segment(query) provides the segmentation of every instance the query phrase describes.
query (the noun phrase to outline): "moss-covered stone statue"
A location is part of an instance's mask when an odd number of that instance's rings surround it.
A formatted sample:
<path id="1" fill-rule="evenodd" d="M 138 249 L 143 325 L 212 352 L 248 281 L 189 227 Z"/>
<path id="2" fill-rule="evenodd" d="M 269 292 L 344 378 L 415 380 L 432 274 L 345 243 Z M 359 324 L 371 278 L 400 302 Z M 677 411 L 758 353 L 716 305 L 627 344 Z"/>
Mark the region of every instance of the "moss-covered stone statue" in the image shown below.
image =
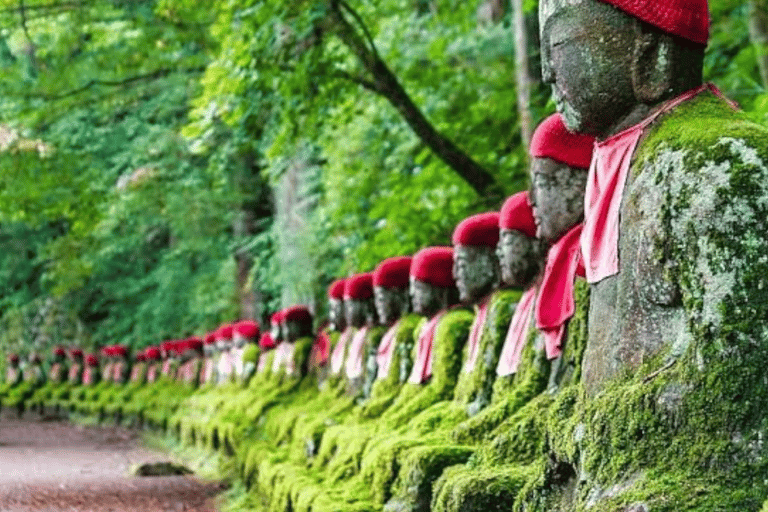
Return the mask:
<path id="1" fill-rule="evenodd" d="M 233 326 L 230 324 L 224 324 L 215 332 L 218 355 L 216 376 L 217 374 L 217 383 L 220 385 L 234 382 L 235 378 L 234 372 L 233 335 Z"/>
<path id="2" fill-rule="evenodd" d="M 211 385 L 217 381 L 215 372 L 216 366 L 216 353 L 215 336 L 213 332 L 208 332 L 204 338 L 204 353 L 199 380 L 201 386 L 207 385 Z"/>
<path id="3" fill-rule="evenodd" d="M 114 345 L 109 352 L 112 359 L 111 371 L 108 377 L 109 381 L 115 384 L 123 384 L 127 383 L 130 375 L 130 360 L 128 347 L 124 345 Z"/>
<path id="4" fill-rule="evenodd" d="M 67 374 L 68 370 L 66 349 L 62 346 L 57 346 L 52 349 L 51 358 L 48 365 L 46 383 L 42 387 L 38 388 L 29 400 L 31 409 L 42 413 L 45 405 L 53 405 L 53 398 L 58 399 L 67 394 L 69 387 L 67 384 Z"/>
<path id="5" fill-rule="evenodd" d="M 766 450 L 763 443 L 768 407 L 764 368 L 768 362 L 765 289 L 768 272 L 768 131 L 733 108 L 711 85 L 702 85 L 702 66 L 709 24 L 706 1 L 543 0 L 539 5 L 544 79 L 550 83 L 568 127 L 596 135 L 600 139 L 589 175 L 582 246 L 591 297 L 583 378 L 585 395 L 551 417 L 551 430 L 560 434 L 545 446 L 548 461 L 543 472 L 527 485 L 519 504 L 526 509 L 611 510 L 759 510 L 768 494 Z"/>
<path id="6" fill-rule="evenodd" d="M 360 273 L 350 277 L 345 281 L 344 300 L 344 309 L 347 325 L 356 330 L 348 343 L 346 359 L 344 363 L 344 372 L 347 379 L 347 392 L 352 396 L 362 396 L 366 375 L 368 357 L 377 347 L 383 333 L 382 329 L 376 328 L 378 324 L 373 291 L 373 273 Z M 369 369 L 375 374 L 375 367 Z"/>
<path id="7" fill-rule="evenodd" d="M 86 354 L 84 358 L 84 367 L 82 379 L 82 386 L 91 387 L 98 385 L 101 381 L 101 375 L 99 364 L 99 359 L 98 355 L 92 353 L 90 354 Z"/>
<path id="8" fill-rule="evenodd" d="M 374 302 L 379 322 L 387 328 L 377 348 L 369 352 L 364 393 L 370 400 L 365 404 L 360 412 L 363 417 L 376 417 L 392 403 L 401 385 L 406 381 L 411 369 L 415 330 L 423 318 L 411 312 L 409 289 L 410 285 L 410 267 L 413 259 L 407 255 L 385 260 L 376 267 L 373 277 Z"/>
<path id="9" fill-rule="evenodd" d="M 71 348 L 68 353 L 68 355 L 70 362 L 67 376 L 67 380 L 70 385 L 76 386 L 82 383 L 82 374 L 84 369 L 83 352 L 81 348 Z"/>
<path id="10" fill-rule="evenodd" d="M 235 377 L 238 383 L 242 385 L 246 384 L 251 377 L 255 373 L 259 355 L 258 344 L 260 332 L 259 324 L 253 320 L 242 320 L 234 324 L 233 332 Z"/>

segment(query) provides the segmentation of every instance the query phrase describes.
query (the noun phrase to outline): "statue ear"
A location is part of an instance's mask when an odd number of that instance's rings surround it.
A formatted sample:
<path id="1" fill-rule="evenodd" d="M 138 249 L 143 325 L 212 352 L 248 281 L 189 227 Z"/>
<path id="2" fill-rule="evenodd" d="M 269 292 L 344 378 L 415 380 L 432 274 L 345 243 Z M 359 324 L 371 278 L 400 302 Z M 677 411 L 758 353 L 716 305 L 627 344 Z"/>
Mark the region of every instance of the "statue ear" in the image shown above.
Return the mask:
<path id="1" fill-rule="evenodd" d="M 635 42 L 632 65 L 632 80 L 635 96 L 638 101 L 648 104 L 654 104 L 664 99 L 673 87 L 673 75 L 675 55 L 675 47 L 672 37 L 653 29 L 649 30 L 642 23 L 638 23 L 637 35 Z"/>

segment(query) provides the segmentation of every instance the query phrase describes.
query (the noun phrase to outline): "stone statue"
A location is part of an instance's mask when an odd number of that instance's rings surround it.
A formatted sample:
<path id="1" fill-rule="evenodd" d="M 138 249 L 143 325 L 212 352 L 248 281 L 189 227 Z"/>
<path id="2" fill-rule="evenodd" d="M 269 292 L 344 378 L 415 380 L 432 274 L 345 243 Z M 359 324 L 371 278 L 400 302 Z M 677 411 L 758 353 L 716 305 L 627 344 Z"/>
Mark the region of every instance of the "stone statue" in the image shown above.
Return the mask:
<path id="1" fill-rule="evenodd" d="M 216 354 L 215 335 L 212 331 L 206 334 L 203 340 L 204 344 L 203 351 L 203 362 L 201 368 L 201 373 L 199 379 L 200 385 L 211 384 L 217 382 L 216 371 Z"/>
<path id="2" fill-rule="evenodd" d="M 24 381 L 33 385 L 34 386 L 40 386 L 44 384 L 46 379 L 46 376 L 42 366 L 42 359 L 38 352 L 33 351 L 29 354 L 27 364 L 23 371 L 24 377 Z"/>
<path id="3" fill-rule="evenodd" d="M 101 381 L 101 373 L 99 370 L 99 357 L 95 354 L 88 354 L 84 356 L 84 366 L 82 378 L 82 384 L 85 386 L 94 386 Z"/>
<path id="4" fill-rule="evenodd" d="M 7 363 L 5 379 L 5 383 L 7 387 L 12 387 L 17 385 L 23 381 L 23 375 L 20 366 L 20 359 L 19 355 L 15 353 L 12 353 L 7 356 Z"/>
<path id="5" fill-rule="evenodd" d="M 453 232 L 454 256 L 454 273 L 461 300 L 466 304 L 475 305 L 476 312 L 463 357 L 463 370 L 458 382 L 455 398 L 465 403 L 469 414 L 474 415 L 489 403 L 499 357 L 504 339 L 503 333 L 511 318 L 514 298 L 505 293 L 498 295 L 491 293 L 499 287 L 501 279 L 501 271 L 496 252 L 500 236 L 498 211 L 472 215 L 460 223 Z M 489 325 L 489 315 L 494 326 Z"/>
<path id="6" fill-rule="evenodd" d="M 242 320 L 234 325 L 233 339 L 236 352 L 235 355 L 235 372 L 238 382 L 243 383 L 247 382 L 255 372 L 256 368 L 256 362 L 248 360 L 248 355 L 254 347 L 258 350 L 258 343 L 260 332 L 259 324 L 253 320 Z"/>
<path id="7" fill-rule="evenodd" d="M 233 326 L 229 324 L 223 324 L 216 332 L 216 344 L 219 355 L 217 367 L 217 376 L 219 384 L 231 382 L 234 378 L 234 363 L 232 351 L 233 345 Z"/>
<path id="8" fill-rule="evenodd" d="M 299 378 L 307 375 L 310 351 L 314 342 L 313 329 L 313 317 L 307 306 L 293 306 L 284 310 L 282 317 L 284 354 L 283 365 L 285 369 L 285 374 L 291 377 Z"/>
<path id="9" fill-rule="evenodd" d="M 130 383 L 136 385 L 143 384 L 146 382 L 147 370 L 148 363 L 147 365 L 146 351 L 139 351 L 134 354 L 134 361 L 132 365 L 129 380 Z"/>
<path id="10" fill-rule="evenodd" d="M 147 366 L 146 379 L 147 383 L 155 383 L 161 374 L 162 358 L 160 347 L 154 346 L 146 348 L 145 355 L 147 362 Z"/>
<path id="11" fill-rule="evenodd" d="M 53 348 L 52 355 L 53 356 L 51 362 L 48 372 L 48 380 L 53 383 L 62 383 L 66 381 L 68 372 L 67 363 L 66 351 L 64 347 L 58 346 Z"/>
<path id="12" fill-rule="evenodd" d="M 128 348 L 124 345 L 116 345 L 111 348 L 110 352 L 113 361 L 111 369 L 111 375 L 107 378 L 112 382 L 118 384 L 125 384 L 128 380 L 130 373 L 129 355 Z"/>
<path id="13" fill-rule="evenodd" d="M 709 16 L 706 1 L 541 0 L 540 19 L 544 80 L 550 83 L 567 127 L 597 136 L 598 142 L 588 178 L 581 246 L 587 280 L 591 283 L 587 343 L 582 376 L 586 393 L 583 407 L 595 413 L 575 419 L 578 458 L 553 471 L 568 456 L 553 448 L 548 469 L 555 477 L 571 474 L 562 485 L 585 499 L 590 490 L 621 487 L 619 502 L 625 494 L 633 497 L 626 510 L 652 510 L 659 495 L 669 496 L 663 507 L 682 509 L 695 499 L 699 509 L 758 510 L 768 492 L 762 448 L 768 397 L 763 391 L 768 339 L 762 321 L 768 314 L 765 290 L 768 267 L 768 200 L 768 130 L 740 113 L 711 85 L 702 85 L 702 64 L 708 36 Z M 549 503 L 534 502 L 533 489 L 523 508 L 546 509 Z M 588 505 L 602 508 L 609 499 L 597 491 Z M 623 477 L 640 474 L 657 476 L 638 485 Z M 608 466 L 617 459 L 623 462 L 620 476 Z M 693 488 L 707 486 L 707 496 L 699 498 Z M 675 454 L 671 446 L 685 447 L 684 453 Z M 584 505 L 575 496 L 568 506 Z M 728 463 L 723 465 L 722 453 L 728 453 Z M 609 414 L 598 421 L 597 412 Z M 560 432 L 566 438 L 575 432 Z"/>
<path id="14" fill-rule="evenodd" d="M 360 273 L 346 279 L 344 293 L 344 308 L 347 325 L 355 329 L 354 334 L 350 340 L 344 368 L 348 384 L 347 392 L 356 397 L 361 392 L 365 376 L 365 366 L 368 353 L 368 347 L 373 343 L 370 338 L 371 330 L 377 322 L 373 291 L 373 273 Z"/>
<path id="15" fill-rule="evenodd" d="M 70 359 L 70 363 L 67 380 L 70 385 L 79 385 L 82 383 L 83 363 L 83 351 L 78 348 L 73 348 L 69 350 L 68 355 Z"/>
<path id="16" fill-rule="evenodd" d="M 405 345 L 412 349 L 414 322 L 401 321 L 410 311 L 409 288 L 409 275 L 412 258 L 408 256 L 388 258 L 379 264 L 373 274 L 373 285 L 374 303 L 379 323 L 387 328 L 378 345 L 370 344 L 366 366 L 366 379 L 363 389 L 364 398 L 372 397 L 375 381 L 398 383 L 400 362 L 398 346 Z M 389 400 L 394 399 L 394 393 L 387 393 Z M 384 388 L 384 384 L 377 387 Z"/>

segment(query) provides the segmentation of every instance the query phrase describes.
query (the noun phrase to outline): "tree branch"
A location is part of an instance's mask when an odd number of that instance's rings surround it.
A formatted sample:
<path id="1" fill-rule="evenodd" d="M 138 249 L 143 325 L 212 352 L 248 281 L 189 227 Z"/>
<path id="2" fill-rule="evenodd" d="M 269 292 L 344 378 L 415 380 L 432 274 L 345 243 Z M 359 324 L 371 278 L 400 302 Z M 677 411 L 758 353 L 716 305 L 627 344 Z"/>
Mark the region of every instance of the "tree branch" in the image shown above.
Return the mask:
<path id="1" fill-rule="evenodd" d="M 342 70 L 335 70 L 331 75 L 336 78 L 340 78 L 351 82 L 361 86 L 366 89 L 381 95 L 381 91 L 378 90 L 375 83 L 366 79 L 362 77 L 356 76 Z"/>
<path id="2" fill-rule="evenodd" d="M 322 22 L 324 31 L 334 34 L 358 59 L 373 80 L 361 82 L 353 77 L 353 81 L 382 96 L 395 108 L 418 137 L 447 165 L 462 178 L 481 196 L 490 201 L 501 200 L 501 190 L 493 175 L 481 165 L 464 152 L 449 139 L 438 131 L 414 102 L 393 73 L 384 62 L 349 23 L 340 10 L 332 8 Z M 338 5 L 336 1 L 331 6 Z"/>
<path id="3" fill-rule="evenodd" d="M 76 95 L 86 91 L 91 88 L 97 85 L 118 87 L 140 81 L 147 80 L 152 80 L 165 77 L 174 72 L 191 73 L 196 73 L 205 71 L 205 66 L 194 68 L 180 69 L 167 68 L 161 69 L 148 73 L 133 76 L 118 80 L 108 80 L 92 79 L 81 86 L 66 92 L 55 95 L 33 95 L 29 97 L 37 97 L 49 100 L 57 100 Z"/>
<path id="4" fill-rule="evenodd" d="M 348 12 L 355 20 L 360 27 L 370 47 L 371 52 L 379 59 L 379 54 L 376 45 L 372 36 L 364 21 L 358 12 L 351 7 L 345 0 L 337 0 L 338 4 Z"/>

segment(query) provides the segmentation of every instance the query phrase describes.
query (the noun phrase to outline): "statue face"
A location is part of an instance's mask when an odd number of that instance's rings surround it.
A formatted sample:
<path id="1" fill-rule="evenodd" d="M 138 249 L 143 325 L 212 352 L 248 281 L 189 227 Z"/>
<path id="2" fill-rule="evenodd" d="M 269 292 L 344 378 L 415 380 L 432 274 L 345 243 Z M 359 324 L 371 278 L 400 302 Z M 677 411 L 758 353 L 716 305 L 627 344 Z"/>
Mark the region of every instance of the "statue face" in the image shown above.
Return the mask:
<path id="1" fill-rule="evenodd" d="M 499 285 L 500 277 L 499 261 L 496 256 L 494 248 L 489 247 L 459 246 L 454 247 L 454 265 L 453 272 L 459 292 L 459 297 L 462 302 L 476 303 Z"/>
<path id="2" fill-rule="evenodd" d="M 393 323 L 407 312 L 409 304 L 408 290 L 403 289 L 374 286 L 374 302 L 378 318 L 382 324 L 388 325 Z"/>
<path id="3" fill-rule="evenodd" d="M 285 341 L 293 342 L 302 337 L 309 336 L 311 335 L 311 325 L 307 325 L 303 323 L 299 322 L 292 321 L 284 322 L 283 328 L 285 335 Z"/>
<path id="4" fill-rule="evenodd" d="M 270 335 L 275 342 L 279 341 L 281 338 L 281 328 L 279 324 L 271 323 L 270 326 Z"/>
<path id="5" fill-rule="evenodd" d="M 539 7 L 542 65 L 543 80 L 551 85 L 554 99 L 569 131 L 597 135 L 606 134 L 612 125 L 631 111 L 637 103 L 633 87 L 632 75 L 639 24 L 634 18 L 605 3 L 595 0 L 541 0 Z"/>
<path id="6" fill-rule="evenodd" d="M 537 228 L 537 237 L 550 245 L 558 240 L 583 218 L 585 191 L 588 173 L 584 170 L 576 169 L 547 158 L 535 158 L 531 167 L 532 177 L 532 185 L 529 197 L 533 209 L 533 213 Z"/>
<path id="7" fill-rule="evenodd" d="M 343 301 L 335 298 L 329 298 L 329 319 L 332 330 L 339 331 L 344 330 L 346 323 Z"/>
<path id="8" fill-rule="evenodd" d="M 346 321 L 347 325 L 349 325 L 358 328 L 373 322 L 374 312 L 375 310 L 373 302 L 373 298 L 369 299 L 346 299 L 344 302 Z"/>
<path id="9" fill-rule="evenodd" d="M 504 229 L 500 230 L 500 238 L 496 253 L 500 263 L 502 281 L 508 286 L 523 289 L 528 287 L 533 281 L 541 269 L 545 254 L 544 245 L 538 240 L 532 239 L 517 230 Z"/>
<path id="10" fill-rule="evenodd" d="M 448 305 L 448 290 L 421 281 L 411 277 L 409 291 L 414 312 L 424 316 L 430 317 Z"/>

